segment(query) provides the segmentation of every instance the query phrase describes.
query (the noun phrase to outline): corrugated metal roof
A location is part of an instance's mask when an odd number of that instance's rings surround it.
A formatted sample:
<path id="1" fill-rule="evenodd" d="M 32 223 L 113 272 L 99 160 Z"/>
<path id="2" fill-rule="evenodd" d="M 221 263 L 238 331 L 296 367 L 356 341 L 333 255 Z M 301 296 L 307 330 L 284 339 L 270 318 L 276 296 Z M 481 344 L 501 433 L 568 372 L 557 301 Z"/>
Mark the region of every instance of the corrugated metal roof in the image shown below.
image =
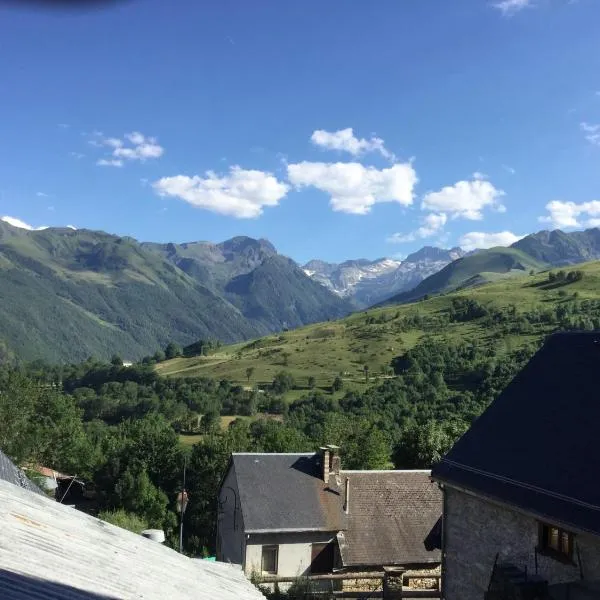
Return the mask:
<path id="1" fill-rule="evenodd" d="M 0 596 L 3 600 L 46 599 L 77 600 L 108 599 L 181 600 L 185 599 L 208 600 L 258 600 L 265 597 L 246 579 L 239 566 L 189 559 L 162 545 L 97 519 L 5 481 L 0 481 Z"/>

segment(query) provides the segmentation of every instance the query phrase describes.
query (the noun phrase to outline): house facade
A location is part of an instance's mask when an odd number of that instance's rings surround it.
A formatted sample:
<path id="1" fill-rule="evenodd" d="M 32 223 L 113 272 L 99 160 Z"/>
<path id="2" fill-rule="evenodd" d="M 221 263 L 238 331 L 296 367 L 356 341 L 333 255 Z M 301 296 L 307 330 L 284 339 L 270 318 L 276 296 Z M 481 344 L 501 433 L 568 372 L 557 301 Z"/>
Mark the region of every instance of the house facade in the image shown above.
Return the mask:
<path id="1" fill-rule="evenodd" d="M 384 566 L 400 566 L 417 569 L 435 569 L 440 563 L 439 551 L 425 549 L 425 540 L 439 519 L 442 510 L 441 493 L 426 471 L 343 471 L 338 447 L 330 446 L 316 453 L 300 454 L 263 454 L 247 453 L 233 454 L 220 489 L 217 534 L 217 560 L 241 565 L 247 575 L 268 575 L 286 578 L 331 573 L 335 571 L 356 572 L 379 570 Z"/>
<path id="2" fill-rule="evenodd" d="M 600 454 L 597 450 L 597 425 L 600 421 L 596 374 L 600 365 L 600 334 L 574 333 L 553 335 L 524 369 L 433 470 L 432 475 L 443 489 L 442 566 L 444 599 L 451 600 L 501 599 L 500 590 L 532 590 L 542 598 L 600 598 L 600 486 L 597 475 L 600 468 Z"/>

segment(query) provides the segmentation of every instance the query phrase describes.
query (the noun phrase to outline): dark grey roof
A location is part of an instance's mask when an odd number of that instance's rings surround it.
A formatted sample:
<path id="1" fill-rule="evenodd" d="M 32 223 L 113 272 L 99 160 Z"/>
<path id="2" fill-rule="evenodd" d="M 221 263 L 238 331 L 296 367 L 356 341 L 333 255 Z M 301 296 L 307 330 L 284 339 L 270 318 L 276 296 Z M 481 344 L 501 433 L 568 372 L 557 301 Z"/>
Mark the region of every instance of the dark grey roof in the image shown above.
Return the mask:
<path id="1" fill-rule="evenodd" d="M 433 476 L 438 480 L 469 489 L 552 521 L 600 535 L 600 452 L 598 448 L 598 425 L 600 421 L 600 333 L 569 333 L 553 335 L 534 357 L 433 470 Z"/>
<path id="2" fill-rule="evenodd" d="M 435 563 L 441 560 L 439 550 L 427 551 L 425 541 L 440 518 L 442 511 L 442 495 L 437 484 L 431 481 L 429 471 L 373 471 L 357 472 L 347 471 L 342 473 L 342 480 L 349 479 L 349 509 L 347 529 L 338 535 L 343 566 L 386 566 L 416 563 Z"/>
<path id="3" fill-rule="evenodd" d="M 233 453 L 232 463 L 236 475 L 245 530 L 249 532 L 287 530 L 304 530 L 339 531 L 344 525 L 341 490 L 337 490 L 333 481 L 330 486 L 325 484 L 320 476 L 320 457 L 314 454 L 285 454 Z"/>
<path id="4" fill-rule="evenodd" d="M 4 600 L 46 599 L 51 600 L 105 600 L 109 599 L 182 600 L 259 600 L 264 597 L 245 576 L 240 567 L 231 565 L 188 558 L 161 544 L 107 523 L 60 503 L 0 480 L 0 597 Z"/>
<path id="5" fill-rule="evenodd" d="M 45 494 L 41 489 L 28 479 L 24 472 L 20 469 L 0 450 L 0 479 L 28 490 L 36 493 Z"/>

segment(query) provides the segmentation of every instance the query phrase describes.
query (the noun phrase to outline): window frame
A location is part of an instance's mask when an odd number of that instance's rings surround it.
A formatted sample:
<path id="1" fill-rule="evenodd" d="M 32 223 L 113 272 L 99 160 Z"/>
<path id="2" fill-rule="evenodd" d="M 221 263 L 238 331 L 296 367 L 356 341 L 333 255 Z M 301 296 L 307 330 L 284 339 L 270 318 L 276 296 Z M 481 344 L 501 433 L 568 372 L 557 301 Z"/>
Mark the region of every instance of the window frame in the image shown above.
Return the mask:
<path id="1" fill-rule="evenodd" d="M 261 546 L 261 572 L 264 574 L 277 575 L 278 571 L 279 545 L 271 544 Z M 274 552 L 274 570 L 265 570 L 265 552 Z"/>
<path id="2" fill-rule="evenodd" d="M 561 562 L 573 564 L 574 543 L 575 535 L 574 533 L 559 526 L 543 522 L 539 522 L 538 537 L 538 553 L 555 559 Z M 558 546 L 557 548 L 550 545 L 550 531 L 556 531 Z M 564 536 L 566 536 L 566 540 L 567 549 L 564 548 Z"/>

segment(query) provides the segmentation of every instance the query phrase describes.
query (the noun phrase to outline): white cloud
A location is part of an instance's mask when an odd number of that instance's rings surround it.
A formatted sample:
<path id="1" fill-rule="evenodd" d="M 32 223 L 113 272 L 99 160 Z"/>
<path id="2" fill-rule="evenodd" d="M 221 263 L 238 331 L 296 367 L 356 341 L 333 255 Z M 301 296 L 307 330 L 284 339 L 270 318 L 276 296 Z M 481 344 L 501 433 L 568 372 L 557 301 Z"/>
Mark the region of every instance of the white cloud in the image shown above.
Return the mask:
<path id="1" fill-rule="evenodd" d="M 464 234 L 459 240 L 459 246 L 465 250 L 470 251 L 476 249 L 483 249 L 501 246 L 509 246 L 526 236 L 515 234 L 509 231 L 503 231 L 494 233 L 482 232 L 472 232 Z"/>
<path id="2" fill-rule="evenodd" d="M 70 152 L 69 155 L 76 159 L 80 159 L 84 157 L 85 155 L 85 154 L 77 152 Z"/>
<path id="3" fill-rule="evenodd" d="M 488 178 L 487 174 L 477 171 L 472 174 L 472 178 L 476 180 L 483 180 L 488 179 Z"/>
<path id="4" fill-rule="evenodd" d="M 125 134 L 122 138 L 110 137 L 106 137 L 100 132 L 96 131 L 91 134 L 91 138 L 88 143 L 96 147 L 103 147 L 112 149 L 109 157 L 99 159 L 96 163 L 99 166 L 123 167 L 126 161 L 137 161 L 144 162 L 149 159 L 156 159 L 161 157 L 164 153 L 164 148 L 159 145 L 156 138 L 146 136 L 139 132 L 133 132 Z"/>
<path id="5" fill-rule="evenodd" d="M 14 227 L 31 231 L 38 231 L 43 230 L 48 228 L 46 226 L 38 227 L 34 227 L 23 221 L 17 218 L 8 216 L 2 216 L 0 220 Z"/>
<path id="6" fill-rule="evenodd" d="M 507 172 L 512 175 L 516 174 L 516 169 L 513 168 L 513 167 L 506 165 L 502 165 L 502 168 Z"/>
<path id="7" fill-rule="evenodd" d="M 507 16 L 511 16 L 526 8 L 533 6 L 533 0 L 502 0 L 492 4 L 493 7 L 501 11 L 503 15 Z"/>
<path id="8" fill-rule="evenodd" d="M 590 124 L 583 121 L 580 125 L 581 130 L 585 133 L 585 139 L 589 142 L 595 145 L 600 145 L 600 124 Z"/>
<path id="9" fill-rule="evenodd" d="M 270 173 L 257 170 L 246 170 L 234 165 L 225 176 L 220 176 L 212 171 L 206 172 L 204 176 L 195 176 L 191 177 L 180 175 L 169 177 L 165 177 L 153 183 L 153 187 L 159 195 L 179 198 L 194 206 L 222 214 L 242 218 L 254 218 L 261 215 L 265 206 L 276 206 L 281 199 L 285 197 L 289 189 L 288 185 L 277 180 L 275 176 Z"/>
<path id="10" fill-rule="evenodd" d="M 49 197 L 49 194 L 42 192 L 38 191 L 37 193 L 36 191 L 36 196 L 39 197 Z"/>
<path id="11" fill-rule="evenodd" d="M 395 233 L 386 239 L 389 243 L 404 243 L 426 238 L 430 237 L 440 232 L 447 222 L 447 216 L 443 213 L 437 214 L 433 213 L 426 216 L 423 220 L 423 224 L 416 231 L 405 234 L 399 233 Z"/>
<path id="12" fill-rule="evenodd" d="M 553 227 L 558 228 L 597 227 L 600 223 L 600 201 L 591 201 L 578 204 L 570 202 L 555 200 L 548 203 L 545 207 L 550 214 L 539 218 L 539 222 L 548 223 Z"/>
<path id="13" fill-rule="evenodd" d="M 374 136 L 369 139 L 355 137 L 352 128 L 347 128 L 333 132 L 329 132 L 325 130 L 315 130 L 311 136 L 311 140 L 313 144 L 327 150 L 333 150 L 344 151 L 356 156 L 369 152 L 378 152 L 387 159 L 394 160 L 394 155 L 385 148 L 383 139 Z"/>
<path id="14" fill-rule="evenodd" d="M 380 170 L 373 167 L 367 167 L 359 163 L 326 163 L 305 161 L 300 163 L 287 165 L 287 169 L 289 181 L 298 188 L 312 186 L 330 195 L 330 204 L 334 211 L 356 214 L 368 214 L 374 204 L 384 202 L 395 202 L 408 207 L 413 201 L 413 191 L 418 179 L 415 171 L 411 163 L 398 163 Z"/>
<path id="15" fill-rule="evenodd" d="M 422 209 L 446 213 L 455 218 L 459 217 L 471 220 L 481 220 L 483 216 L 482 212 L 484 208 L 492 208 L 502 213 L 506 209 L 498 200 L 506 194 L 501 190 L 496 189 L 491 182 L 479 179 L 475 179 L 471 181 L 460 181 L 452 186 L 447 186 L 436 192 L 430 192 L 425 195 L 422 202 Z"/>
<path id="16" fill-rule="evenodd" d="M 100 159 L 95 163 L 99 166 L 103 166 L 122 167 L 124 162 L 120 159 Z"/>

